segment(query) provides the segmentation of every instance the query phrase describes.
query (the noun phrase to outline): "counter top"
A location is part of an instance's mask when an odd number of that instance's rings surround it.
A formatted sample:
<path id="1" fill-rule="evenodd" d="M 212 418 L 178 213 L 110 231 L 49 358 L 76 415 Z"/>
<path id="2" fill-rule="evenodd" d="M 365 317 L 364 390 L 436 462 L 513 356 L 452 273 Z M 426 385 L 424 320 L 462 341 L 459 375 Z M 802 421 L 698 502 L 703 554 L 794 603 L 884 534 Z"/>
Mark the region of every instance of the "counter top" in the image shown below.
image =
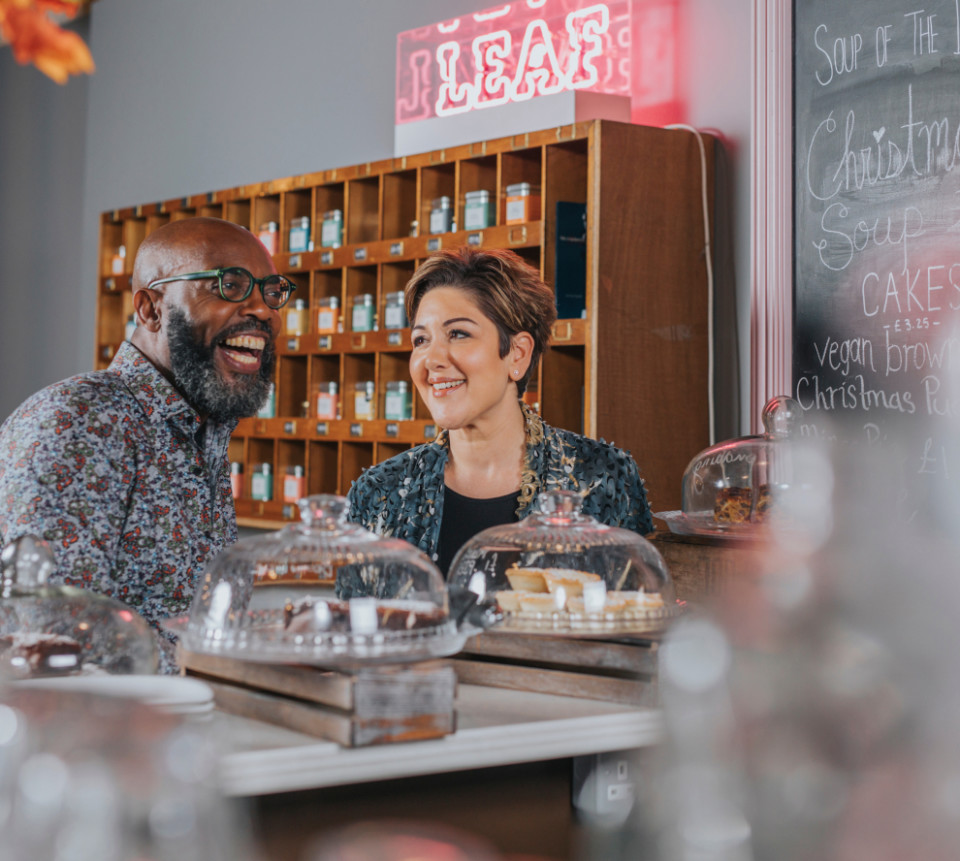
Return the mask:
<path id="1" fill-rule="evenodd" d="M 626 706 L 592 700 L 463 684 L 459 688 L 457 699 L 457 732 L 441 739 L 355 748 L 351 749 L 286 729 L 219 712 L 213 714 L 214 733 L 228 751 L 222 757 L 222 782 L 225 793 L 237 796 L 258 795 L 556 759 L 647 746 L 661 738 L 662 720 L 659 710 Z"/>

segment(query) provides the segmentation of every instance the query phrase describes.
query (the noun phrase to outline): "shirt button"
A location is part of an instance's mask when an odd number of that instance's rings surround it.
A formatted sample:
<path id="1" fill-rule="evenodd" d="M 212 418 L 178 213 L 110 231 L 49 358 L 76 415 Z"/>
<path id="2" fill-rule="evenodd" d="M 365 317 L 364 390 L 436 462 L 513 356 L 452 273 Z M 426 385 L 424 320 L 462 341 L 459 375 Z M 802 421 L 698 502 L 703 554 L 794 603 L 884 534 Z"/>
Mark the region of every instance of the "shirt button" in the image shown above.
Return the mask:
<path id="1" fill-rule="evenodd" d="M 203 470 L 200 466 L 196 466 L 191 467 L 191 473 L 197 476 L 201 475 Z"/>
<path id="2" fill-rule="evenodd" d="M 205 537 L 209 540 L 212 540 L 213 537 L 211 531 L 208 530 L 203 533 Z"/>

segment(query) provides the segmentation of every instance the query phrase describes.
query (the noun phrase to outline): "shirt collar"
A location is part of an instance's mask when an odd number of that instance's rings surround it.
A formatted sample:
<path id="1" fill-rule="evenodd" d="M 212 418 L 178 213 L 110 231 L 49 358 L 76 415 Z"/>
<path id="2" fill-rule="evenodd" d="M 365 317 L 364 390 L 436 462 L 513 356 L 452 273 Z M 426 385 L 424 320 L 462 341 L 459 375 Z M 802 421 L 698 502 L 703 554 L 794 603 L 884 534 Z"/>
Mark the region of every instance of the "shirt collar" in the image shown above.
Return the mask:
<path id="1" fill-rule="evenodd" d="M 204 421 L 197 412 L 144 354 L 130 342 L 124 341 L 120 346 L 108 370 L 119 378 L 133 395 L 151 422 L 170 421 L 192 437 Z"/>

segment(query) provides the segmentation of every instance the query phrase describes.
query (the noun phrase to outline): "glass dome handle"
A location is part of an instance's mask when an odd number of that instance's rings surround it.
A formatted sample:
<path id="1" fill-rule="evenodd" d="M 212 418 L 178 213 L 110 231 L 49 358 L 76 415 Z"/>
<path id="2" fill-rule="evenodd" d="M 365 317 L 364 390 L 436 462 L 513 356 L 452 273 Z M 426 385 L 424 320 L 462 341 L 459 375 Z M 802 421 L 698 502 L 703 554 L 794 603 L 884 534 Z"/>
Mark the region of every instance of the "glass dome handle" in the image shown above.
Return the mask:
<path id="1" fill-rule="evenodd" d="M 54 554 L 46 541 L 34 535 L 26 534 L 15 539 L 3 548 L 0 558 L 2 590 L 4 595 L 8 594 L 13 585 L 24 587 L 38 587 L 44 585 L 56 566 Z"/>
<path id="2" fill-rule="evenodd" d="M 765 404 L 761 417 L 766 435 L 781 437 L 793 435 L 797 427 L 802 409 L 798 401 L 786 395 L 776 395 Z"/>
<path id="3" fill-rule="evenodd" d="M 552 490 L 542 494 L 539 499 L 540 511 L 547 515 L 563 515 L 574 516 L 580 513 L 583 501 L 580 493 L 574 491 Z"/>
<path id="4" fill-rule="evenodd" d="M 307 526 L 319 526 L 325 521 L 336 524 L 345 522 L 349 511 L 349 501 L 344 497 L 331 494 L 319 494 L 300 499 L 298 503 L 302 523 Z"/>

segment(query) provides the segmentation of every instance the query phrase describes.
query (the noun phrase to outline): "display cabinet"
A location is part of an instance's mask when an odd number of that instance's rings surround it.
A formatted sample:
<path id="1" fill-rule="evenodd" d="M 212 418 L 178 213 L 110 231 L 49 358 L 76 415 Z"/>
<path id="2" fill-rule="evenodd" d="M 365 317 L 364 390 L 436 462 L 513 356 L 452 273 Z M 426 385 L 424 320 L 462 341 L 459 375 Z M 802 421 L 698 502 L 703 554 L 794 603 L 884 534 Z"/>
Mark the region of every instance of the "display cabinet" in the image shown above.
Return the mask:
<path id="1" fill-rule="evenodd" d="M 410 330 L 387 313 L 389 294 L 401 291 L 419 263 L 435 251 L 464 245 L 515 250 L 558 290 L 559 321 L 527 396 L 549 423 L 611 441 L 634 453 L 655 509 L 678 508 L 682 475 L 691 455 L 708 445 L 708 289 L 703 197 L 713 213 L 714 139 L 704 134 L 706 189 L 701 178 L 701 151 L 692 133 L 596 120 L 421 154 L 327 170 L 102 213 L 95 367 L 106 368 L 132 324 L 131 272 L 137 248 L 146 235 L 168 221 L 200 215 L 222 217 L 257 232 L 271 221 L 277 226 L 275 266 L 295 281 L 306 313 L 284 308 L 275 385 L 276 415 L 241 420 L 231 441 L 230 459 L 244 465 L 237 514 L 241 525 L 272 527 L 299 516 L 295 503 L 283 500 L 284 478 L 300 465 L 305 493 L 345 493 L 363 469 L 434 437 L 438 430 L 414 388 L 408 385 L 409 409 L 394 398 L 387 413 L 387 383 L 409 382 Z M 253 473 L 267 463 L 273 476 L 273 499 L 252 499 Z M 309 217 L 309 239 L 305 251 L 290 251 L 291 223 L 301 229 Z M 495 205 L 467 212 L 467 192 L 486 191 Z M 529 199 L 508 207 L 507 186 L 529 188 Z M 331 412 L 330 384 L 336 382 L 338 409 Z M 445 221 L 434 213 L 446 196 Z"/>

